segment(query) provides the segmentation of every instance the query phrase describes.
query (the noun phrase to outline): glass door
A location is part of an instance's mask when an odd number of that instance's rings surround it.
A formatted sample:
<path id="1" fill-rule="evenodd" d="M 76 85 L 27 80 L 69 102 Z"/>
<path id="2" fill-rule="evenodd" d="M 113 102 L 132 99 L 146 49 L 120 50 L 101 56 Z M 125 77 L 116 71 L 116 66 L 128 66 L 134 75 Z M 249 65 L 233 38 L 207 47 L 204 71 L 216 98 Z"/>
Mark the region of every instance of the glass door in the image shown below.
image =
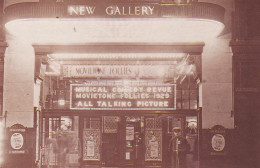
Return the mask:
<path id="1" fill-rule="evenodd" d="M 142 167 L 143 165 L 144 152 L 143 149 L 144 140 L 143 123 L 143 117 L 139 116 L 126 116 L 125 119 L 125 126 L 124 124 L 125 130 L 125 147 L 124 151 L 125 155 L 125 162 L 127 166 L 138 167 Z"/>
<path id="2" fill-rule="evenodd" d="M 160 117 L 154 116 L 129 115 L 125 116 L 116 116 L 110 115 L 112 116 L 88 117 L 84 118 L 83 141 L 83 161 L 85 165 L 96 164 L 100 164 L 104 167 L 136 167 L 141 168 L 147 166 L 153 166 L 162 167 L 163 163 L 163 146 L 164 144 L 162 120 Z"/>
<path id="3" fill-rule="evenodd" d="M 102 165 L 106 167 L 115 167 L 120 166 L 120 165 L 122 161 L 120 153 L 121 153 L 121 140 L 123 140 L 123 138 L 121 136 L 121 126 L 120 121 L 121 123 L 121 117 L 117 116 L 103 116 L 102 119 Z"/>
<path id="4" fill-rule="evenodd" d="M 41 143 L 41 156 L 40 160 L 42 166 L 53 167 L 79 166 L 79 159 L 81 156 L 81 148 L 78 132 L 79 119 L 78 116 L 61 116 L 59 117 L 47 117 L 43 118 L 42 134 Z"/>
<path id="5" fill-rule="evenodd" d="M 168 155 L 165 156 L 166 162 L 167 167 L 176 168 L 187 168 L 185 167 L 193 168 L 197 168 L 199 167 L 198 162 L 198 135 L 197 116 L 186 116 L 182 115 L 184 116 L 168 116 L 167 119 L 167 129 L 166 140 L 168 148 Z"/>

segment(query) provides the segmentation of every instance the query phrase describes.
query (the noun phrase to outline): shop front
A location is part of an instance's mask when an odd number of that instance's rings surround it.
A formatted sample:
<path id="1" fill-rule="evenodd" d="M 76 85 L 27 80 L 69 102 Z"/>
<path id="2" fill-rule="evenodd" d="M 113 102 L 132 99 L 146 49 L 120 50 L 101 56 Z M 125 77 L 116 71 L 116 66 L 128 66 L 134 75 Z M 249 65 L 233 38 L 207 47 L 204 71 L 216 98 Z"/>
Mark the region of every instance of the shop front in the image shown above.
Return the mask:
<path id="1" fill-rule="evenodd" d="M 169 147 L 172 132 L 169 130 L 176 125 L 182 127 L 182 133 L 187 138 L 190 148 L 185 155 L 185 161 L 187 166 L 196 168 L 198 163 L 197 158 L 198 157 L 197 130 L 195 126 L 186 127 L 185 123 L 190 120 L 189 124 L 196 124 L 197 117 L 191 114 L 187 116 L 173 115 L 169 115 L 165 118 L 152 114 L 131 115 L 125 116 L 112 114 L 108 115 L 103 114 L 102 116 L 97 115 L 81 116 L 83 115 L 73 116 L 43 117 L 45 130 L 43 139 L 42 140 L 44 144 L 42 149 L 41 158 L 41 165 L 46 167 L 50 166 L 93 167 L 170 167 L 172 164 L 172 155 Z M 65 129 L 67 123 L 69 128 Z"/>
<path id="2" fill-rule="evenodd" d="M 42 111 L 40 134 L 41 144 L 40 161 L 42 166 L 85 166 L 108 167 L 171 167 L 172 163 L 172 157 L 171 140 L 174 128 L 180 128 L 181 134 L 188 142 L 185 154 L 185 163 L 191 167 L 198 168 L 198 145 L 199 125 L 198 118 L 201 112 L 198 107 L 199 87 L 200 62 L 201 56 L 193 54 L 183 53 L 116 53 L 88 54 L 84 53 L 84 61 L 79 54 L 73 54 L 74 58 L 68 60 L 64 54 L 50 54 L 38 60 L 48 59 L 44 78 L 43 83 L 42 94 L 45 101 L 45 107 Z M 54 68 L 49 67 L 55 63 L 60 65 L 60 76 L 53 76 Z M 91 58 L 100 62 L 90 61 Z"/>
<path id="3" fill-rule="evenodd" d="M 25 2 L 17 0 L 5 6 L 7 38 L 9 46 L 7 53 L 6 65 L 17 64 L 28 65 L 22 70 L 17 66 L 5 66 L 8 75 L 6 89 L 5 100 L 11 100 L 14 94 L 21 94 L 27 98 L 18 106 L 27 107 L 18 112 L 12 105 L 6 103 L 5 107 L 9 112 L 9 118 L 24 114 L 20 122 L 27 127 L 33 128 L 35 134 L 31 136 L 35 144 L 32 148 L 35 152 L 32 156 L 38 167 L 114 167 L 119 168 L 124 167 L 199 168 L 202 119 L 202 62 L 203 48 L 208 40 L 216 37 L 223 29 L 224 9 L 219 5 L 189 1 L 167 2 L 160 1 L 156 2 L 141 1 L 137 3 L 128 1 L 119 3 L 113 0 L 94 2 L 90 0 L 39 1 Z M 19 82 L 24 84 L 24 89 L 12 91 L 12 86 Z M 175 134 L 174 130 L 178 130 L 178 134 L 185 142 L 185 150 L 179 148 L 181 141 Z M 17 78 L 17 74 L 23 76 L 23 78 Z"/>

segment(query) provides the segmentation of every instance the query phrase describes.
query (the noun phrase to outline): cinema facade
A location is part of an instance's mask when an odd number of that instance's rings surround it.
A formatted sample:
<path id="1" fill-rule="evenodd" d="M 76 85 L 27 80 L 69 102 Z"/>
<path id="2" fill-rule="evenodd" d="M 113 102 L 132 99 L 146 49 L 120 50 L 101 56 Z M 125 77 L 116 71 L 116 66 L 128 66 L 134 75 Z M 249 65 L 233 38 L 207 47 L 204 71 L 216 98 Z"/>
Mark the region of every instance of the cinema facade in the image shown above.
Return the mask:
<path id="1" fill-rule="evenodd" d="M 214 4 L 206 1 L 159 1 L 73 0 L 14 0 L 5 1 L 3 19 L 5 30 L 5 41 L 7 45 L 4 56 L 3 107 L 7 130 L 6 167 L 21 165 L 28 167 L 158 167 L 165 168 L 171 166 L 171 153 L 169 146 L 173 128 L 180 127 L 182 136 L 187 139 L 190 147 L 185 156 L 186 165 L 191 168 L 199 168 L 203 161 L 225 156 L 229 157 L 230 140 L 229 136 L 234 126 L 232 111 L 232 54 L 229 44 L 231 37 L 231 22 L 232 0 L 224 2 L 216 0 Z"/>

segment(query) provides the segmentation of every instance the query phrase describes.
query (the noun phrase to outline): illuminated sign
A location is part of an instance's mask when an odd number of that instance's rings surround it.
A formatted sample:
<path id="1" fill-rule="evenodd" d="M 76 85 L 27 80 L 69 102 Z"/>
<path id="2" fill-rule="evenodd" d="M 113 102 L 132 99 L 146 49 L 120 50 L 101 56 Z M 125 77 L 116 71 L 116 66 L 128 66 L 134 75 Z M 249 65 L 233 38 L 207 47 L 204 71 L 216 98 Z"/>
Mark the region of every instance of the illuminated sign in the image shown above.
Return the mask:
<path id="1" fill-rule="evenodd" d="M 176 85 L 174 84 L 148 85 L 144 86 L 140 85 L 133 85 L 129 86 L 117 85 L 90 85 L 76 84 L 72 84 L 70 90 L 70 109 L 76 109 L 103 110 L 108 109 L 133 110 L 137 110 L 141 109 L 146 110 L 156 109 L 175 110 L 176 108 Z"/>
<path id="2" fill-rule="evenodd" d="M 156 16 L 158 12 L 155 4 L 150 5 L 137 3 L 138 4 L 126 4 L 128 3 L 120 4 L 114 4 L 112 3 L 106 4 L 100 3 L 102 4 L 95 3 L 97 4 L 90 3 L 89 4 L 81 5 L 68 5 L 67 8 L 67 12 L 68 16 L 73 17 L 89 17 L 93 16 L 94 17 L 98 16 L 107 17 L 149 17 Z"/>
<path id="3" fill-rule="evenodd" d="M 111 16 L 111 15 L 118 16 L 148 16 L 153 15 L 154 11 L 154 6 L 145 5 L 135 6 L 124 6 L 113 5 L 105 7 L 104 12 L 104 14 Z M 68 14 L 71 16 L 85 16 L 94 15 L 96 10 L 96 6 L 80 5 L 70 5 L 72 6 L 68 6 Z"/>
<path id="4" fill-rule="evenodd" d="M 79 78 L 94 77 L 115 78 L 127 78 L 125 77 L 134 78 L 138 77 L 141 78 L 170 78 L 171 73 L 169 73 L 171 69 L 171 65 L 63 65 L 62 68 L 62 74 L 64 78 Z"/>

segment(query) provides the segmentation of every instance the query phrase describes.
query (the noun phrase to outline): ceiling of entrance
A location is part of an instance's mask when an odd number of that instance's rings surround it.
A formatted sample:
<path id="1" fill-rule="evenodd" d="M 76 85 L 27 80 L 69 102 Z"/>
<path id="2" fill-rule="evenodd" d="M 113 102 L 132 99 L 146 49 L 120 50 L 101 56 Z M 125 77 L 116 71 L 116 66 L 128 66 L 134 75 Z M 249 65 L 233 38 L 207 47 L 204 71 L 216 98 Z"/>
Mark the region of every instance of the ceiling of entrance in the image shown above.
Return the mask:
<path id="1" fill-rule="evenodd" d="M 141 18 L 107 19 L 96 18 L 82 19 L 33 19 L 17 20 L 11 21 L 5 24 L 7 32 L 16 37 L 26 40 L 32 44 L 83 44 L 88 43 L 111 42 L 155 43 L 166 42 L 172 43 L 173 42 L 185 42 L 189 43 L 196 42 L 206 42 L 206 41 L 216 37 L 220 34 L 224 27 L 222 23 L 216 21 L 201 19 L 196 19 L 188 18 L 184 19 L 170 18 Z"/>

